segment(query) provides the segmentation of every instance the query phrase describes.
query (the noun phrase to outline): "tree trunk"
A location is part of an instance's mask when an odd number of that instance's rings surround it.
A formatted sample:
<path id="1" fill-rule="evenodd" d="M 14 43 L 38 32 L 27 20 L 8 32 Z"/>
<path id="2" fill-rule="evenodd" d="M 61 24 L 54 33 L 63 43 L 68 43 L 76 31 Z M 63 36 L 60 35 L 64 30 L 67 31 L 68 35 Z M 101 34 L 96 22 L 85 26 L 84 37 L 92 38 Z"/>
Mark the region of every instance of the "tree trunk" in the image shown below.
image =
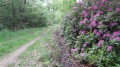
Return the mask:
<path id="1" fill-rule="evenodd" d="M 15 16 L 15 12 L 14 5 L 14 1 L 12 0 L 12 29 L 14 32 L 15 28 L 15 18 L 14 20 Z"/>

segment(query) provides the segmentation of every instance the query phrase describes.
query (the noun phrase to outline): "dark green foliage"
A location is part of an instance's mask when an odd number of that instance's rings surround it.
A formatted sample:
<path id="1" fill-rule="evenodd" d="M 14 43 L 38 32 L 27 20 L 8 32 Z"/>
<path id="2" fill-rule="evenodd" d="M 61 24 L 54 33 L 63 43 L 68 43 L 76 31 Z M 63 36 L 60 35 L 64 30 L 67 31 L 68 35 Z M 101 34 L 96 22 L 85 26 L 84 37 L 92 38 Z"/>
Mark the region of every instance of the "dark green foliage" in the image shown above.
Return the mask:
<path id="1" fill-rule="evenodd" d="M 34 0 L 36 1 L 28 0 L 0 0 L 0 29 L 5 29 L 5 28 L 13 30 L 24 28 L 29 27 L 39 27 L 46 26 L 47 24 L 47 18 L 46 20 L 47 15 L 45 10 L 43 10 L 47 8 L 42 5 L 42 1 Z M 41 2 L 38 4 L 36 3 Z"/>

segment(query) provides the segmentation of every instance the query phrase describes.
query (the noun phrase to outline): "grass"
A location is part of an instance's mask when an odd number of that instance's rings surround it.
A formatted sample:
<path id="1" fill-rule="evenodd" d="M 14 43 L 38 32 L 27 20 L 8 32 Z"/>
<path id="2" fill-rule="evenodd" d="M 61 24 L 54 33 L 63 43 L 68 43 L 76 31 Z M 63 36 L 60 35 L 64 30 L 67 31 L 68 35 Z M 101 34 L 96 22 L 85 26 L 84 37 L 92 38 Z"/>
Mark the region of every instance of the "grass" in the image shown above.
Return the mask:
<path id="1" fill-rule="evenodd" d="M 33 67 L 37 67 L 40 66 L 39 67 L 43 67 L 41 66 L 40 65 L 42 63 L 44 65 L 49 65 L 51 61 L 50 54 L 51 54 L 51 50 L 46 47 L 46 44 L 49 44 L 53 42 L 53 39 L 52 34 L 56 27 L 57 26 L 53 26 L 49 28 L 50 29 L 46 32 L 47 33 L 43 35 L 36 43 L 31 46 L 20 56 L 19 55 L 18 61 L 19 59 L 18 63 L 20 64 L 17 64 L 17 67 L 22 67 L 26 66 L 30 67 L 28 66 Z M 14 65 L 10 65 L 10 67 L 16 67 Z M 45 67 L 47 66 L 43 66 L 44 67 Z"/>
<path id="2" fill-rule="evenodd" d="M 35 38 L 47 29 L 48 28 L 42 27 L 44 28 L 34 28 L 21 30 L 15 31 L 15 32 L 7 30 L 4 30 L 0 32 L 0 57 L 2 57 L 7 54 L 15 50 L 21 46 L 25 44 Z"/>

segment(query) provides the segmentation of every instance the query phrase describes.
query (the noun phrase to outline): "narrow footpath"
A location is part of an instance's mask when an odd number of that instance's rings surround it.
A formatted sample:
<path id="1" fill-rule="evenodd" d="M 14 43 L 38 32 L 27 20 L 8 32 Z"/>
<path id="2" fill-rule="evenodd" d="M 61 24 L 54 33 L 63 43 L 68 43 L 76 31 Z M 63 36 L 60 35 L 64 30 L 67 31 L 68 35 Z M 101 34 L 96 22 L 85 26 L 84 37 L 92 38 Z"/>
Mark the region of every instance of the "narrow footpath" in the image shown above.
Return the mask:
<path id="1" fill-rule="evenodd" d="M 3 57 L 4 58 L 0 60 L 0 67 L 9 67 L 7 66 L 16 62 L 19 55 L 24 52 L 27 48 L 34 44 L 34 43 L 40 39 L 45 32 L 39 35 L 39 36 L 28 43 L 20 47 L 20 48 L 13 52 Z"/>

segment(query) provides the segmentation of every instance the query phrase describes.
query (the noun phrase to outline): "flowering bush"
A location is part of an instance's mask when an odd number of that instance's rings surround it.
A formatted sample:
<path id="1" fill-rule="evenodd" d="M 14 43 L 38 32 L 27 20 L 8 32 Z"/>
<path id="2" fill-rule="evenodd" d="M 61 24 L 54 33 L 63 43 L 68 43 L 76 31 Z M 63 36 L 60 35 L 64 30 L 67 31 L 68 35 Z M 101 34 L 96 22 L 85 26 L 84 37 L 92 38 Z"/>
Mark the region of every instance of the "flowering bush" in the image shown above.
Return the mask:
<path id="1" fill-rule="evenodd" d="M 74 57 L 76 55 L 76 51 L 79 56 L 79 57 L 77 56 L 76 58 L 80 58 L 82 59 L 90 62 L 90 64 L 95 64 L 102 67 L 108 66 L 106 67 L 120 66 L 120 46 L 120 2 L 116 0 L 117 1 L 103 0 L 99 0 L 94 2 L 93 2 L 89 5 L 85 5 L 85 4 L 80 2 L 75 6 L 73 8 L 70 12 L 66 14 L 66 16 L 64 20 L 63 30 L 64 36 L 66 40 L 67 43 L 69 44 L 70 48 L 71 49 L 73 54 L 75 53 Z M 78 50 L 74 50 L 78 48 L 80 49 Z"/>

